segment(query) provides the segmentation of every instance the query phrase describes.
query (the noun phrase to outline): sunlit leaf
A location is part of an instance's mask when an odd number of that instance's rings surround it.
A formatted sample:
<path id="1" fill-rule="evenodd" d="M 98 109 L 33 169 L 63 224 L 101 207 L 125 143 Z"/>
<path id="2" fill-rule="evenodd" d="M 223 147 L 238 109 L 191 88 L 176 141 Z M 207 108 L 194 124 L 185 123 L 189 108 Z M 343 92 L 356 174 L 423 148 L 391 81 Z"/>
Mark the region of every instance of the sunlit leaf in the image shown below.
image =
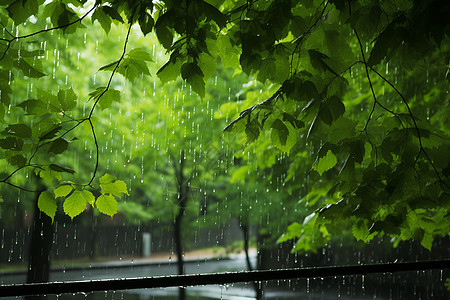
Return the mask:
<path id="1" fill-rule="evenodd" d="M 100 212 L 112 217 L 117 213 L 118 205 L 117 201 L 113 195 L 106 194 L 102 194 L 97 198 L 96 202 L 96 206 L 99 210 Z"/>
<path id="2" fill-rule="evenodd" d="M 54 219 L 57 210 L 57 206 L 55 197 L 52 192 L 46 191 L 44 191 L 40 193 L 38 200 L 38 208 L 53 220 L 52 221 L 53 223 Z"/>
<path id="3" fill-rule="evenodd" d="M 106 174 L 100 178 L 100 185 L 102 194 L 110 194 L 116 197 L 120 197 L 122 193 L 129 195 L 128 194 L 127 188 L 125 182 L 121 180 L 116 180 L 116 178 L 115 177 L 108 174 Z"/>
<path id="4" fill-rule="evenodd" d="M 170 60 L 159 69 L 157 73 L 158 78 L 160 79 L 162 83 L 167 83 L 178 78 L 178 77 L 181 73 L 181 60 L 175 60 L 175 62 L 171 60 Z"/>
<path id="5" fill-rule="evenodd" d="M 73 187 L 72 185 L 62 185 L 58 187 L 54 190 L 54 193 L 56 198 L 61 197 L 65 197 L 70 194 L 71 191 L 72 193 Z"/>
<path id="6" fill-rule="evenodd" d="M 20 60 L 14 62 L 14 65 L 15 67 L 23 72 L 25 76 L 33 78 L 39 78 L 44 76 L 47 74 L 45 74 L 38 69 L 40 68 L 32 66 L 29 62 L 27 62 L 25 58 L 23 59 L 18 59 Z"/>
<path id="7" fill-rule="evenodd" d="M 108 34 L 111 28 L 111 20 L 109 16 L 107 15 L 103 9 L 103 7 L 100 7 L 96 9 L 92 15 L 92 22 L 94 22 L 94 20 L 97 20 L 100 24 L 106 33 Z"/>
<path id="8" fill-rule="evenodd" d="M 75 171 L 69 168 L 60 166 L 55 164 L 50 164 L 49 166 L 51 170 L 61 173 L 67 173 L 74 174 L 75 172 Z"/>
<path id="9" fill-rule="evenodd" d="M 82 213 L 86 208 L 87 203 L 91 204 L 92 206 L 95 201 L 95 198 L 92 193 L 86 190 L 76 190 L 65 200 L 63 206 L 64 212 L 68 215 L 73 219 L 76 216 Z"/>
<path id="10" fill-rule="evenodd" d="M 151 32 L 155 23 L 153 18 L 149 13 L 145 12 L 143 13 L 141 13 L 138 20 L 139 21 L 139 25 L 143 34 L 146 35 Z"/>
<path id="11" fill-rule="evenodd" d="M 59 103 L 58 103 L 57 107 L 61 108 L 64 111 L 72 110 L 74 107 L 75 109 L 77 97 L 72 88 L 68 88 L 70 89 L 63 90 L 59 90 L 57 95 Z M 53 103 L 51 104 L 55 104 L 57 103 Z"/>
<path id="12" fill-rule="evenodd" d="M 98 103 L 101 108 L 101 109 L 105 109 L 111 107 L 111 103 L 112 105 L 113 101 L 120 102 L 120 91 L 110 88 L 101 96 Z"/>
<path id="13" fill-rule="evenodd" d="M 42 115 L 48 112 L 47 108 L 44 102 L 37 100 L 33 99 L 29 99 L 29 100 L 24 101 L 17 105 L 18 106 L 22 108 L 28 115 Z"/>
<path id="14" fill-rule="evenodd" d="M 64 138 L 58 138 L 51 143 L 49 150 L 49 152 L 51 152 L 55 154 L 60 154 L 64 152 L 68 147 L 69 141 Z"/>
<path id="15" fill-rule="evenodd" d="M 153 60 L 150 54 L 141 48 L 134 48 L 128 53 L 128 57 L 131 59 L 144 61 L 153 62 Z"/>

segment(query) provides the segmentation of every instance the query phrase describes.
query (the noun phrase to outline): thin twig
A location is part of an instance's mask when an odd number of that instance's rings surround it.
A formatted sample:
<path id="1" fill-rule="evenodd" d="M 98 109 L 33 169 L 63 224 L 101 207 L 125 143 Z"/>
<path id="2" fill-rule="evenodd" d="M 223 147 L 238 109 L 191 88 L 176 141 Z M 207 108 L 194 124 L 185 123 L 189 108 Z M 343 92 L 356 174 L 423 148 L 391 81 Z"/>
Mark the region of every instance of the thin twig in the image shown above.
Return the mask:
<path id="1" fill-rule="evenodd" d="M 367 130 L 367 127 L 372 117 L 375 110 L 376 105 L 380 106 L 382 108 L 392 114 L 396 116 L 397 116 L 397 114 L 380 103 L 377 98 L 373 86 L 371 78 L 369 73 L 369 69 L 366 58 L 365 59 L 364 49 L 361 40 L 357 31 L 354 27 L 353 30 L 357 38 L 361 53 L 363 61 L 364 67 L 365 65 L 366 76 L 368 80 L 371 92 L 374 100 L 372 108 L 364 127 L 362 131 L 362 132 Z M 404 128 L 403 124 L 400 119 L 399 120 L 402 125 Z"/>
<path id="2" fill-rule="evenodd" d="M 309 35 L 312 30 L 322 18 L 329 3 L 327 0 L 326 2 L 320 14 L 320 15 L 315 21 L 307 30 L 307 31 L 297 38 L 295 42 L 296 42 L 296 44 L 293 51 L 292 52 L 290 64 L 290 73 L 293 74 L 293 62 L 295 53 L 303 40 L 307 35 Z M 322 3 L 319 5 L 322 5 L 323 1 Z"/>
<path id="3" fill-rule="evenodd" d="M 94 141 L 96 150 L 96 160 L 95 167 L 93 173 L 89 182 L 86 186 L 91 186 L 91 184 L 95 177 L 99 166 L 99 147 L 97 138 L 95 132 L 94 126 L 92 122 L 91 118 L 88 119 L 90 125 L 93 136 Z"/>
<path id="4" fill-rule="evenodd" d="M 130 22 L 121 56 L 117 62 L 113 70 L 106 87 L 99 96 L 98 96 L 91 109 L 89 115 L 85 120 L 89 121 L 94 140 L 96 151 L 96 161 L 93 174 L 89 182 L 86 186 L 90 186 L 94 179 L 96 175 L 99 165 L 99 147 L 95 132 L 95 129 L 91 118 L 93 114 L 94 110 L 100 99 L 109 89 L 111 85 L 114 76 L 116 72 L 126 53 L 127 46 L 129 39 L 129 37 L 133 23 Z"/>
<path id="5" fill-rule="evenodd" d="M 251 114 L 255 109 L 260 108 L 265 105 L 270 105 L 272 101 L 278 97 L 281 93 L 282 92 L 282 88 L 280 87 L 273 95 L 263 101 L 244 110 L 239 114 L 239 116 L 235 119 L 222 130 L 226 131 L 232 128 L 234 124 L 235 124 L 245 117 L 248 116 L 249 118 Z"/>
<path id="6" fill-rule="evenodd" d="M 4 182 L 6 184 L 18 189 L 23 191 L 30 192 L 39 192 L 36 190 L 32 190 L 19 186 L 7 181 L 1 181 Z"/>

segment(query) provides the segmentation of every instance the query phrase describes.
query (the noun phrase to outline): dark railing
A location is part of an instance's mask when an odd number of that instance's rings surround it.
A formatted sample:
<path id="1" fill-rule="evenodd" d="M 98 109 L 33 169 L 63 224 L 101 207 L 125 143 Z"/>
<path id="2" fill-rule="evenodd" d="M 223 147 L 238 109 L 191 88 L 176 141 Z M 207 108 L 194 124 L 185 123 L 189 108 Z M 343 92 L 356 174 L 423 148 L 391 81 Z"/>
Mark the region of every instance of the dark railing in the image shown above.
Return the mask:
<path id="1" fill-rule="evenodd" d="M 390 273 L 412 271 L 435 270 L 442 270 L 450 268 L 450 260 L 442 260 L 438 261 L 429 261 L 398 263 L 377 264 L 363 265 L 308 268 L 298 268 L 290 269 L 224 273 L 170 276 L 114 279 L 81 281 L 56 282 L 4 285 L 0 287 L 0 297 L 51 294 L 76 293 L 82 292 L 85 293 L 99 291 L 156 288 L 221 284 L 275 280 L 285 280 L 299 278 L 322 278 L 332 276 L 361 275 L 376 273 Z"/>

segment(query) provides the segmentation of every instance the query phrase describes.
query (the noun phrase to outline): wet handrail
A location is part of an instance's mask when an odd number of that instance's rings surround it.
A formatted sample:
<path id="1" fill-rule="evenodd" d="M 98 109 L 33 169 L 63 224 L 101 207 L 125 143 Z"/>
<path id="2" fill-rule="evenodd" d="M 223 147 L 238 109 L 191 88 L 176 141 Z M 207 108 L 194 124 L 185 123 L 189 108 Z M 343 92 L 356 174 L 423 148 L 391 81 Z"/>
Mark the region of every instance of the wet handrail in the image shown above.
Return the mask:
<path id="1" fill-rule="evenodd" d="M 0 297 L 36 295 L 74 293 L 86 293 L 98 291 L 138 289 L 206 285 L 223 284 L 275 280 L 285 280 L 299 278 L 322 278 L 332 276 L 361 275 L 376 273 L 393 273 L 397 272 L 431 270 L 442 270 L 450 268 L 450 260 L 441 260 L 437 261 L 428 261 L 397 263 L 374 264 L 362 265 L 305 268 L 281 269 L 271 270 L 234 272 L 206 274 L 162 276 L 154 277 L 109 279 L 81 281 L 51 282 L 41 283 L 20 284 L 4 285 L 0 286 Z"/>

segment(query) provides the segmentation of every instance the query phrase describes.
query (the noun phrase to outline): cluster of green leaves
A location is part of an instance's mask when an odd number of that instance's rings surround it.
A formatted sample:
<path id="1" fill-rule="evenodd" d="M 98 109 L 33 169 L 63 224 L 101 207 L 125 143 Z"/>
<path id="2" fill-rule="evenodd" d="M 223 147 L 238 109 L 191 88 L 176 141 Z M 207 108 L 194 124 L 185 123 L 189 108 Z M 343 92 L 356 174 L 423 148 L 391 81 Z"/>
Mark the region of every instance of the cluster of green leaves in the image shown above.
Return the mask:
<path id="1" fill-rule="evenodd" d="M 53 220 L 57 210 L 57 198 L 65 198 L 63 205 L 64 212 L 72 218 L 82 213 L 85 209 L 87 204 L 97 207 L 101 213 L 111 216 L 111 217 L 117 213 L 118 205 L 116 198 L 120 198 L 121 193 L 128 194 L 127 188 L 125 182 L 117 179 L 109 174 L 106 174 L 99 179 L 101 191 L 100 191 L 101 195 L 96 198 L 91 191 L 83 189 L 76 189 L 76 186 L 70 182 L 65 182 L 54 190 L 53 192 L 45 191 L 40 194 L 38 201 L 38 205 L 39 209 L 49 216 Z"/>
<path id="2" fill-rule="evenodd" d="M 245 38 L 252 41 L 247 45 L 242 41 L 241 63 L 243 70 L 263 81 L 267 79 L 280 85 L 265 98 L 248 92 L 246 101 L 222 108 L 226 112 L 240 106 L 241 113 L 225 129 L 242 133 L 245 145 L 262 138 L 271 138 L 273 146 L 292 155 L 285 160 L 293 161 L 287 171 L 286 184 L 291 184 L 294 190 L 305 189 L 305 181 L 313 182 L 307 190 L 307 196 L 300 197 L 300 202 L 305 203 L 315 212 L 302 223 L 294 223 L 279 240 L 298 239 L 295 251 L 307 251 L 318 248 L 332 235 L 340 235 L 349 224 L 356 239 L 368 241 L 378 234 L 386 234 L 393 237 L 396 245 L 400 240 L 413 239 L 420 241 L 425 248 L 431 249 L 434 237 L 449 235 L 449 168 L 448 153 L 450 149 L 448 119 L 448 99 L 444 100 L 444 112 L 435 112 L 434 106 L 440 106 L 448 85 L 448 68 L 445 54 L 449 46 L 448 26 L 442 11 L 448 12 L 448 5 L 440 1 L 417 2 L 411 1 L 388 1 L 384 3 L 373 1 L 308 1 L 297 4 L 286 1 L 260 4 L 256 2 L 246 11 L 243 23 L 251 29 Z M 285 58 L 289 63 L 289 69 L 282 80 L 265 76 L 265 62 L 269 54 L 281 45 L 288 50 Z M 269 23 L 267 16 L 274 7 L 282 7 L 284 19 L 277 23 L 277 36 L 264 26 Z M 427 92 L 410 93 L 411 82 Z M 271 64 L 271 75 L 277 74 L 277 64 Z M 295 173 L 304 175 L 303 179 L 292 180 Z M 259 166 L 266 169 L 267 161 L 263 158 Z M 435 61 L 441 61 L 441 69 L 434 66 Z M 429 79 L 434 77 L 434 86 L 430 86 Z M 242 27 L 238 34 L 248 33 Z M 435 7 L 440 7 L 440 12 L 433 12 Z M 305 172 L 304 164 L 312 168 Z M 423 77 L 424 72 L 429 74 L 427 79 Z M 421 65 L 413 64 L 420 59 Z M 423 37 L 418 43 L 417 36 Z M 266 146 L 259 146 L 259 151 Z"/>

